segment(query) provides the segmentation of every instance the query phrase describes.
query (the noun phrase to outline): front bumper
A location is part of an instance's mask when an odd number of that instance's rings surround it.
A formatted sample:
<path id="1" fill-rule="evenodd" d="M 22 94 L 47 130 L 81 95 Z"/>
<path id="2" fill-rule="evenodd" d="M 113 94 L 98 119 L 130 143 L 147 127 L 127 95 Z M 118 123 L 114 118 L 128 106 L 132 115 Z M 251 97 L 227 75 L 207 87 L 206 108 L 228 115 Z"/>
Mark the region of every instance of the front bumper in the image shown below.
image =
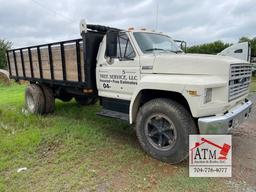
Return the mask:
<path id="1" fill-rule="evenodd" d="M 235 108 L 227 113 L 221 116 L 204 117 L 198 119 L 198 123 L 200 134 L 220 134 L 229 133 L 232 129 L 236 128 L 249 117 L 250 111 L 251 113 L 252 102 L 248 100 L 245 100 L 240 106 Z"/>

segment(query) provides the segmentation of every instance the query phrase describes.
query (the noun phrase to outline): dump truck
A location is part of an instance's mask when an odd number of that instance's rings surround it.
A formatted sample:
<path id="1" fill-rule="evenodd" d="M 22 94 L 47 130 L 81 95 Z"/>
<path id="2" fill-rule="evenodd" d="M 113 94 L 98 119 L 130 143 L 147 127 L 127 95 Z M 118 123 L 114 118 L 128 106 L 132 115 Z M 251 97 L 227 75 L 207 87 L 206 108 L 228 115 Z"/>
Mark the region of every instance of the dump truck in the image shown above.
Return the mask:
<path id="1" fill-rule="evenodd" d="M 104 116 L 121 119 L 129 122 L 135 129 L 138 140 L 143 150 L 156 159 L 173 164 L 181 162 L 188 157 L 189 134 L 228 134 L 246 120 L 250 114 L 252 102 L 247 99 L 251 77 L 252 66 L 244 60 L 224 56 L 193 54 L 185 54 L 169 36 L 163 33 L 150 30 L 129 28 L 127 30 L 81 22 L 80 27 L 81 38 L 77 39 L 14 49 L 7 51 L 7 56 L 10 78 L 17 81 L 24 80 L 30 82 L 25 91 L 25 106 L 29 112 L 37 114 L 46 114 L 54 112 L 55 100 L 57 98 L 63 101 L 70 101 L 73 97 L 79 105 L 93 105 L 98 99 L 102 109 L 96 114 Z"/>

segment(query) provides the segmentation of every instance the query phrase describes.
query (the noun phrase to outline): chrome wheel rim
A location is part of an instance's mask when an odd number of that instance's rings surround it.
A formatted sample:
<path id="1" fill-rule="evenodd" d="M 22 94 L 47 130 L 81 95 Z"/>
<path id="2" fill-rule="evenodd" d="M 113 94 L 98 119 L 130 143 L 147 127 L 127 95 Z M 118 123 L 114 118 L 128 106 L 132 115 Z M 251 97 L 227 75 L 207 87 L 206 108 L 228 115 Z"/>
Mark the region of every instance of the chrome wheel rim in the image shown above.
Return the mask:
<path id="1" fill-rule="evenodd" d="M 28 94 L 26 100 L 27 98 L 27 105 L 28 109 L 30 112 L 34 112 L 35 106 L 34 100 L 31 94 Z"/>

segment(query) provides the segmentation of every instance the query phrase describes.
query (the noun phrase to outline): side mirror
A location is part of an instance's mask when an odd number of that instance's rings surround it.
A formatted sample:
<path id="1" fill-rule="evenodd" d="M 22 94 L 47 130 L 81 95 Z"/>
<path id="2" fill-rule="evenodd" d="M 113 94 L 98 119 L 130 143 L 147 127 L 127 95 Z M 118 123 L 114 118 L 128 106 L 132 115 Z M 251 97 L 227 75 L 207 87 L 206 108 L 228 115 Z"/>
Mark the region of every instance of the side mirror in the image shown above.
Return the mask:
<path id="1" fill-rule="evenodd" d="M 106 35 L 106 56 L 110 57 L 111 58 L 117 57 L 117 43 L 118 31 L 114 30 L 109 30 Z"/>

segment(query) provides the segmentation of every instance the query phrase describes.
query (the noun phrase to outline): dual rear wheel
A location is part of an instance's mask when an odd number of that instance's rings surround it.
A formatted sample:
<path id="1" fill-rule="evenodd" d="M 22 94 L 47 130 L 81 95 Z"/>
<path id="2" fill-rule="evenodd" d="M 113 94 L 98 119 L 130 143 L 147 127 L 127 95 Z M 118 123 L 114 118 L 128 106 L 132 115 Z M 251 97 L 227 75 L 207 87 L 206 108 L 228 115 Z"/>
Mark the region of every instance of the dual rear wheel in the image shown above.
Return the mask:
<path id="1" fill-rule="evenodd" d="M 26 88 L 25 95 L 25 106 L 27 110 L 31 113 L 38 114 L 46 114 L 54 112 L 55 106 L 55 99 L 53 91 L 51 88 L 42 84 L 31 84 Z M 95 104 L 97 101 L 97 97 L 96 97 L 75 96 L 75 98 L 76 102 L 80 105 L 88 105 Z M 59 98 L 65 102 L 69 101 L 74 97 L 68 94 L 62 94 Z"/>
<path id="2" fill-rule="evenodd" d="M 55 100 L 52 89 L 44 85 L 31 84 L 26 88 L 25 93 L 25 106 L 28 111 L 32 113 L 39 114 L 46 114 L 54 112 L 55 106 Z"/>

